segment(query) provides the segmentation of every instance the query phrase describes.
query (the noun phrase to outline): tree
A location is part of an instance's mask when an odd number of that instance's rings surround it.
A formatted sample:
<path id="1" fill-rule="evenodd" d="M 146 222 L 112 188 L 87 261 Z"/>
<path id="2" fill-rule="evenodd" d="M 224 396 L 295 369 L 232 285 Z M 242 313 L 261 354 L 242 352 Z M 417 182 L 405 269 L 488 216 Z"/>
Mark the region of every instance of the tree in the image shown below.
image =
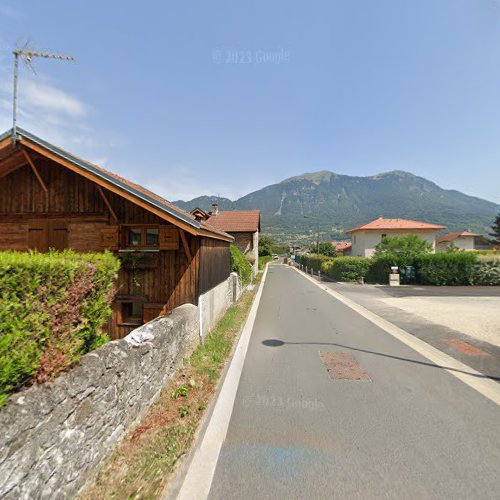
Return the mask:
<path id="1" fill-rule="evenodd" d="M 336 255 L 336 247 L 331 244 L 332 243 L 327 242 L 323 242 L 319 244 L 319 247 L 315 244 L 311 246 L 312 251 L 321 255 L 329 257 L 335 257 Z"/>
<path id="2" fill-rule="evenodd" d="M 275 242 L 268 236 L 262 236 L 259 240 L 259 256 L 271 256 L 273 252 L 273 248 L 275 244 Z"/>
<path id="3" fill-rule="evenodd" d="M 405 258 L 411 258 L 420 254 L 431 253 L 433 249 L 432 244 L 414 234 L 406 234 L 406 235 L 390 237 L 384 237 L 380 243 L 375 248 L 375 257 L 387 255 L 393 255 L 395 254 Z"/>
<path id="4" fill-rule="evenodd" d="M 500 244 L 500 211 L 491 227 L 491 228 L 493 232 L 488 234 L 490 235 L 488 236 L 492 236 L 494 240 L 494 244 Z"/>

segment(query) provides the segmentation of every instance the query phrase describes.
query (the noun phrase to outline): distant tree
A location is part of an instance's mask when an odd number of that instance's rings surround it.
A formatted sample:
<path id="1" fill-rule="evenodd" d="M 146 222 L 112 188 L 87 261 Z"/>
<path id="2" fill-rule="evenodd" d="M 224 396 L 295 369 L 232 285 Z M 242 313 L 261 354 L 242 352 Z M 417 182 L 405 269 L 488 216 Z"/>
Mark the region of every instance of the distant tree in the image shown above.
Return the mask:
<path id="1" fill-rule="evenodd" d="M 312 248 L 311 248 L 314 253 L 318 253 L 321 255 L 329 257 L 335 257 L 336 255 L 336 247 L 331 244 L 332 243 L 327 242 L 323 242 L 319 244 L 319 249 L 316 244 L 312 245 Z"/>
<path id="2" fill-rule="evenodd" d="M 500 244 L 500 211 L 491 227 L 492 231 L 489 235 L 489 236 L 493 237 L 494 241 L 494 244 Z"/>
<path id="3" fill-rule="evenodd" d="M 259 239 L 259 256 L 271 256 L 273 252 L 273 248 L 275 245 L 275 241 L 274 243 L 273 239 L 268 236 L 261 236 Z"/>
<path id="4" fill-rule="evenodd" d="M 406 258 L 411 258 L 417 255 L 431 252 L 433 248 L 432 244 L 414 234 L 406 234 L 406 235 L 390 237 L 384 237 L 380 243 L 375 248 L 375 257 L 391 254 L 396 254 Z"/>

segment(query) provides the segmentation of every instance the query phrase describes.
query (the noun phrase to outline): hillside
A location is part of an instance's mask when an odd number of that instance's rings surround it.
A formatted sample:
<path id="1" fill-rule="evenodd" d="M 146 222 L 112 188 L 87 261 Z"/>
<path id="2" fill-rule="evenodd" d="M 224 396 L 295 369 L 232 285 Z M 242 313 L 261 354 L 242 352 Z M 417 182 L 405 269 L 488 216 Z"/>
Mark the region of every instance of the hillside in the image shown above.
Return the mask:
<path id="1" fill-rule="evenodd" d="M 211 203 L 218 203 L 221 210 L 261 209 L 263 231 L 274 236 L 279 241 L 310 239 L 319 227 L 323 239 L 338 239 L 345 235 L 345 230 L 370 221 L 380 215 L 388 218 L 399 217 L 444 224 L 451 230 L 469 229 L 486 235 L 500 208 L 497 204 L 453 190 L 446 190 L 428 180 L 403 171 L 393 171 L 367 177 L 358 177 L 323 171 L 288 178 L 277 184 L 267 186 L 234 201 L 224 198 L 205 196 L 188 201 L 175 201 L 176 205 L 187 210 L 197 207 L 209 210 Z"/>

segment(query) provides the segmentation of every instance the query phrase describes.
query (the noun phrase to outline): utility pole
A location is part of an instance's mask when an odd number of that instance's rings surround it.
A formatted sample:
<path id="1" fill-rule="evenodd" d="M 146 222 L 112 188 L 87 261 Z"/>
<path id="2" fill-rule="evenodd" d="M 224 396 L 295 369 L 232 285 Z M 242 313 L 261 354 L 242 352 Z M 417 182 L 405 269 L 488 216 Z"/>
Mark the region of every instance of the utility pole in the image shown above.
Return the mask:
<path id="1" fill-rule="evenodd" d="M 32 59 L 35 57 L 48 59 L 52 59 L 68 61 L 74 61 L 74 57 L 70 56 L 37 51 L 27 49 L 26 46 L 21 49 L 13 50 L 14 59 L 13 80 L 13 116 L 12 139 L 15 143 L 17 140 L 17 112 L 18 90 L 18 78 L 19 58 L 21 58 L 28 67 L 35 73 L 32 63 Z"/>
<path id="2" fill-rule="evenodd" d="M 318 218 L 306 215 L 303 215 L 304 218 L 311 219 L 315 220 L 317 224 L 317 231 L 316 246 L 317 254 L 319 254 L 319 246 L 320 240 L 319 242 L 320 234 L 320 223 Z"/>

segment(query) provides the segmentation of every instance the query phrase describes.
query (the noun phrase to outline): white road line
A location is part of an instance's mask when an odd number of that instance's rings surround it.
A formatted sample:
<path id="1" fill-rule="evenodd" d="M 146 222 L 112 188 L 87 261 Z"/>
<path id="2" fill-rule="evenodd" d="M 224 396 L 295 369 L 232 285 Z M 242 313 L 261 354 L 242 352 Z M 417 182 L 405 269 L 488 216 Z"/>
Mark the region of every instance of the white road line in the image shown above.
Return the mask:
<path id="1" fill-rule="evenodd" d="M 221 389 L 203 439 L 199 448 L 195 453 L 177 497 L 178 500 L 202 500 L 208 497 L 221 448 L 226 436 L 243 367 L 249 343 L 266 278 L 268 266 L 266 266 L 260 287 L 258 291 L 241 335 Z"/>
<path id="2" fill-rule="evenodd" d="M 359 314 L 377 326 L 434 363 L 444 367 L 448 372 L 498 405 L 500 405 L 500 384 L 490 379 L 480 377 L 485 377 L 483 374 L 464 364 L 386 320 L 350 299 L 324 285 L 294 268 L 298 273 Z"/>

